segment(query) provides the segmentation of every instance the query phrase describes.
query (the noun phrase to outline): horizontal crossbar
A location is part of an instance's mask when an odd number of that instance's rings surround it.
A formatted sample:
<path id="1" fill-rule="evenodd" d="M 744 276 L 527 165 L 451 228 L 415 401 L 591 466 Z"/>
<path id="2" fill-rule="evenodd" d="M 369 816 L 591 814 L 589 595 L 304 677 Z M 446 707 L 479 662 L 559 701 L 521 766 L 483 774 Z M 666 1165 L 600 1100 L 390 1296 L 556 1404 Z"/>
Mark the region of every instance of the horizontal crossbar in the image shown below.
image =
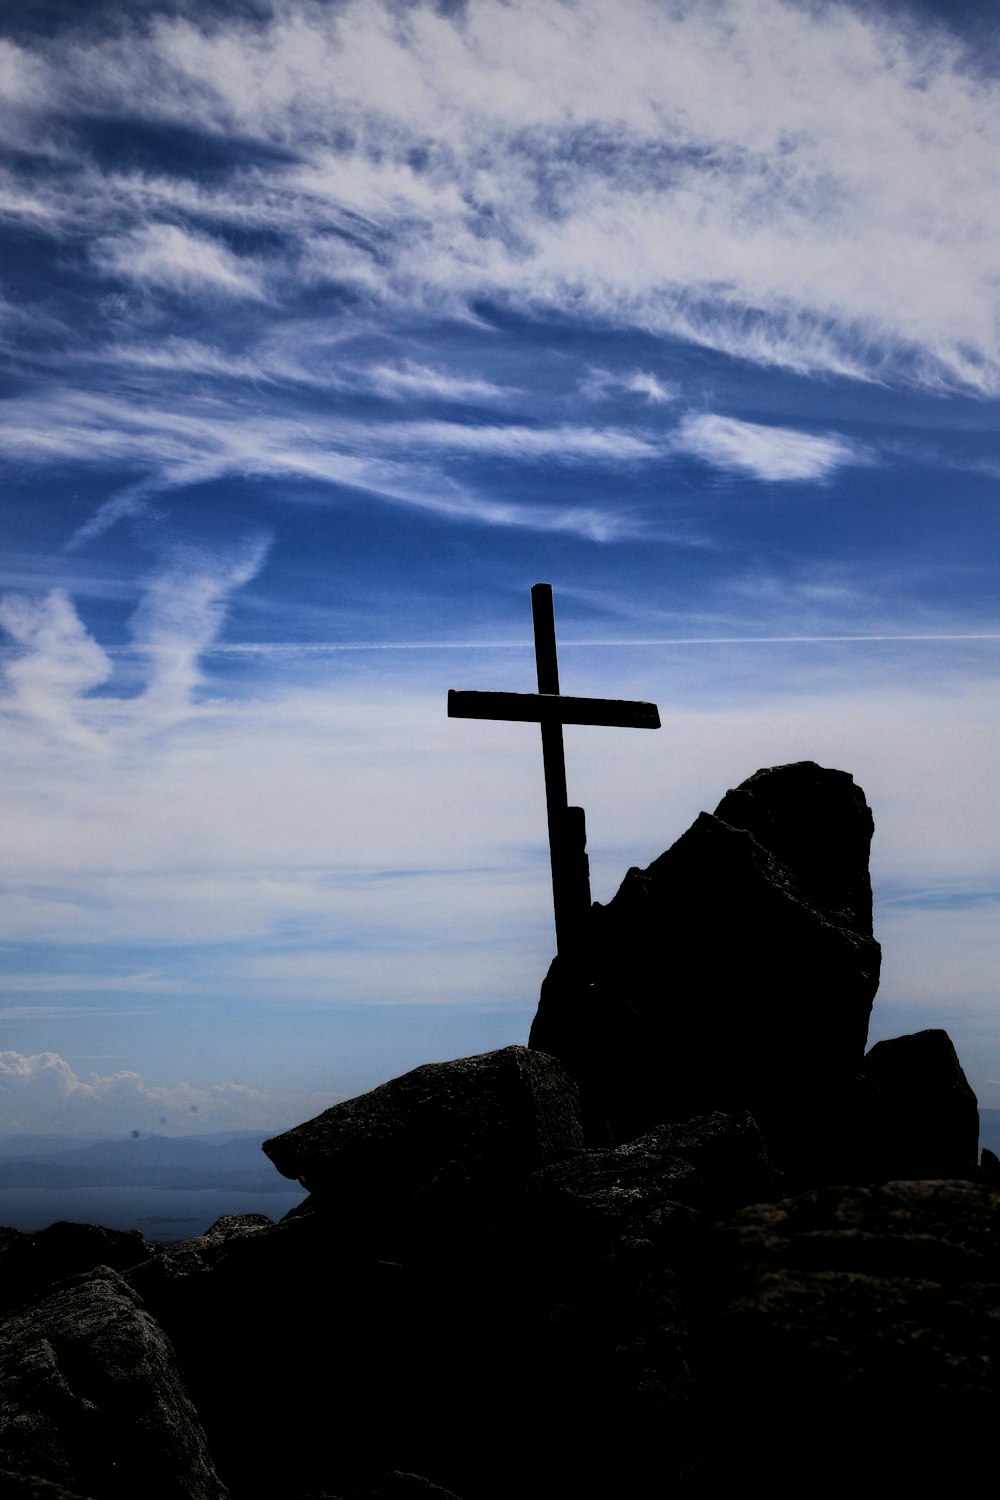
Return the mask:
<path id="1" fill-rule="evenodd" d="M 595 699 L 564 695 L 479 691 L 448 690 L 448 717 L 526 722 L 611 726 L 655 729 L 661 726 L 656 704 L 636 701 Z"/>

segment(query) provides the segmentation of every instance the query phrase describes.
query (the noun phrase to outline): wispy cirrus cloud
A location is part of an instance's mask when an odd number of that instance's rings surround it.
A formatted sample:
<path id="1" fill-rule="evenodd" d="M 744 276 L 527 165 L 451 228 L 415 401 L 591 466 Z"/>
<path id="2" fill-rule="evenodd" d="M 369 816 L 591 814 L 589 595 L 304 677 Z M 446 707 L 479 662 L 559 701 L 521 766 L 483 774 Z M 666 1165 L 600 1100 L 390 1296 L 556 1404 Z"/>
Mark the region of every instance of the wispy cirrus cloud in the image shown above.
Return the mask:
<path id="1" fill-rule="evenodd" d="M 458 373 L 414 362 L 355 364 L 330 357 L 338 342 L 327 326 L 320 335 L 314 327 L 277 328 L 248 353 L 234 354 L 202 341 L 173 336 L 156 343 L 120 343 L 87 355 L 86 362 L 106 370 L 119 366 L 172 375 L 204 375 L 244 382 L 302 384 L 330 391 L 372 394 L 393 402 L 422 401 L 480 405 L 506 402 L 524 393 L 517 386 L 504 386 L 473 375 Z"/>
<path id="2" fill-rule="evenodd" d="M 86 358 L 86 363 L 171 374 L 221 376 L 238 380 L 264 381 L 276 378 L 294 378 L 300 373 L 296 367 L 272 360 L 257 351 L 252 355 L 234 355 L 198 340 L 171 335 L 154 343 L 119 343 L 112 345 L 96 357 L 91 352 Z"/>
<path id="3" fill-rule="evenodd" d="M 633 532 L 635 523 L 623 511 L 599 506 L 530 505 L 480 496 L 472 484 L 441 470 L 443 459 L 482 455 L 561 463 L 648 463 L 662 459 L 666 447 L 656 435 L 598 427 L 470 424 L 441 420 L 370 422 L 312 412 L 284 417 L 269 415 L 262 402 L 221 402 L 178 395 L 154 408 L 114 397 L 51 389 L 44 398 L 20 398 L 6 402 L 6 422 L 0 434 L 0 452 L 37 462 L 58 460 L 135 466 L 145 475 L 105 501 L 76 532 L 69 545 L 80 547 L 123 518 L 142 512 L 149 496 L 163 490 L 232 475 L 259 475 L 318 480 L 470 523 L 572 532 L 598 541 Z"/>
<path id="4" fill-rule="evenodd" d="M 144 689 L 129 699 L 92 697 L 93 691 L 109 682 L 114 674 L 114 662 L 83 624 L 69 595 L 60 588 L 40 596 L 9 594 L 0 599 L 0 624 L 22 651 L 2 663 L 8 694 L 0 700 L 0 711 L 12 727 L 27 723 L 29 736 L 40 729 L 64 742 L 90 748 L 114 748 L 121 736 L 141 738 L 184 717 L 191 710 L 195 691 L 202 680 L 198 659 L 221 631 L 232 594 L 252 579 L 263 565 L 271 541 L 266 535 L 255 535 L 228 549 L 176 548 L 143 583 L 141 600 L 130 621 L 133 642 L 143 661 Z"/>
<path id="5" fill-rule="evenodd" d="M 130 621 L 133 641 L 148 661 L 148 676 L 143 696 L 145 705 L 171 721 L 190 706 L 195 688 L 203 681 L 198 659 L 220 632 L 232 594 L 253 579 L 263 566 L 271 544 L 270 536 L 259 534 L 224 552 L 205 553 L 205 549 L 175 548 L 168 561 L 148 579 L 140 603 Z"/>
<path id="6" fill-rule="evenodd" d="M 123 236 L 102 241 L 94 251 L 98 262 L 106 272 L 146 287 L 161 287 L 185 293 L 262 300 L 264 293 L 259 269 L 245 259 L 236 256 L 223 244 L 207 236 L 173 224 L 153 223 L 135 229 Z"/>
<path id="7" fill-rule="evenodd" d="M 7 594 L 0 601 L 0 625 L 23 650 L 23 654 L 4 664 L 3 672 L 11 693 L 10 704 L 17 712 L 78 743 L 95 743 L 94 731 L 80 721 L 73 708 L 87 691 L 105 683 L 113 674 L 112 660 L 86 630 L 65 590 L 55 589 L 43 598 Z"/>
<path id="8" fill-rule="evenodd" d="M 776 426 L 766 426 L 716 414 L 706 413 L 684 417 L 670 441 L 675 450 L 690 454 L 719 469 L 751 476 L 768 482 L 822 481 L 844 466 L 870 461 L 867 453 L 838 436 L 820 436 Z"/>
<path id="9" fill-rule="evenodd" d="M 500 386 L 480 378 L 459 376 L 406 360 L 402 365 L 373 365 L 359 373 L 374 390 L 393 399 L 423 398 L 428 397 L 446 401 L 479 402 L 502 401 L 519 394 L 517 388 Z"/>
<path id="10" fill-rule="evenodd" d="M 597 429 L 567 424 L 555 427 L 531 427 L 513 424 L 506 425 L 467 424 L 436 420 L 419 422 L 386 423 L 371 433 L 372 441 L 391 447 L 399 445 L 463 452 L 494 454 L 512 458 L 545 458 L 567 462 L 626 462 L 659 459 L 664 446 L 655 436 L 613 429 Z"/>
<path id="11" fill-rule="evenodd" d="M 602 369 L 593 368 L 580 384 L 581 395 L 590 400 L 599 400 L 623 394 L 639 395 L 647 402 L 655 405 L 666 404 L 678 399 L 679 391 L 673 383 L 664 383 L 651 372 L 636 369 L 628 374 L 621 374 Z"/>
<path id="12" fill-rule="evenodd" d="M 467 308 L 478 296 L 632 324 L 792 368 L 997 389 L 1000 371 L 992 249 L 1000 229 L 998 85 L 975 69 L 950 34 L 896 8 L 890 15 L 846 6 L 800 7 L 783 0 L 722 0 L 713 5 L 626 0 L 612 12 L 600 1 L 477 0 L 455 12 L 350 0 L 342 6 L 279 2 L 265 18 L 160 16 L 145 24 L 122 15 L 119 28 L 3 46 L 8 138 L 34 141 L 77 170 L 30 183 L 32 208 L 103 244 L 104 269 L 147 286 L 200 295 L 289 297 L 303 279 L 342 281 L 388 305 Z M 251 156 L 217 177 L 130 171 L 104 162 L 86 132 L 93 117 L 179 124 L 197 137 L 243 142 Z M 220 227 L 264 229 L 276 241 L 249 261 L 205 230 L 212 217 Z"/>
<path id="13" fill-rule="evenodd" d="M 887 14 L 845 6 L 802 7 L 783 0 L 722 0 L 712 5 L 626 0 L 612 11 L 600 0 L 477 0 L 454 11 L 351 0 L 341 6 L 278 2 L 266 16 L 160 17 L 20 46 L 4 44 L 8 134 L 37 140 L 78 169 L 32 185 L 35 205 L 108 244 L 106 267 L 152 287 L 259 297 L 265 272 L 270 295 L 287 297 L 303 277 L 348 285 L 388 306 L 466 309 L 481 296 L 680 335 L 744 357 L 789 367 L 996 390 L 1000 376 L 993 247 L 1000 231 L 998 89 L 948 33 L 897 7 Z M 197 171 L 159 175 L 107 165 L 86 134 L 93 117 L 179 124 L 197 137 L 245 143 L 240 163 L 212 180 Z M 250 265 L 205 231 L 213 214 L 219 226 L 265 229 L 276 241 Z"/>

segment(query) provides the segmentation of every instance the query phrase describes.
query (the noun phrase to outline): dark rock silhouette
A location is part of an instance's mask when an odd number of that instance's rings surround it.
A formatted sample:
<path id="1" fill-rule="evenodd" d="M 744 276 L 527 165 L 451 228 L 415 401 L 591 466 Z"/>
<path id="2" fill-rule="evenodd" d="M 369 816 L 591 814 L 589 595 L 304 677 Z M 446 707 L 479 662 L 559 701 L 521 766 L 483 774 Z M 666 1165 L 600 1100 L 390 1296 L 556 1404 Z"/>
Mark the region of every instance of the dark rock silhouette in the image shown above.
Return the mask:
<path id="1" fill-rule="evenodd" d="M 546 979 L 531 1045 L 421 1067 L 264 1144 L 275 1166 L 309 1186 L 311 1197 L 276 1225 L 258 1215 L 227 1215 L 202 1236 L 164 1248 L 93 1226 L 55 1225 L 35 1236 L 0 1230 L 0 1463 L 43 1496 L 45 1481 L 92 1500 L 135 1496 L 275 1500 L 558 1500 L 659 1491 L 708 1496 L 742 1488 L 755 1472 L 780 1493 L 797 1494 L 820 1462 L 824 1484 L 972 1486 L 992 1459 L 1000 1357 L 1000 1162 L 988 1151 L 978 1164 L 976 1105 L 948 1036 L 936 1028 L 863 1049 L 879 972 L 866 863 L 872 816 L 851 777 L 807 763 L 757 772 L 645 871 L 631 871 L 612 904 L 595 910 L 588 964 L 556 962 Z"/>
<path id="2" fill-rule="evenodd" d="M 918 1033 L 882 1041 L 871 1047 L 862 1064 L 863 1077 L 890 1099 L 899 1140 L 897 1176 L 963 1176 L 976 1171 L 980 1125 L 976 1097 L 966 1079 L 954 1047 L 945 1030 L 928 1029 Z"/>
<path id="3" fill-rule="evenodd" d="M 867 862 L 875 823 L 863 793 L 848 773 L 819 767 L 815 762 L 802 762 L 760 770 L 723 797 L 714 816 L 732 827 L 748 831 L 792 873 L 798 886 L 810 904 L 833 921 L 869 937 L 872 933 L 872 893 Z"/>
<path id="4" fill-rule="evenodd" d="M 0 1230 L 0 1314 L 30 1300 L 50 1286 L 101 1266 L 123 1271 L 146 1261 L 156 1253 L 138 1231 L 123 1232 L 99 1226 L 57 1221 L 43 1230 L 29 1234 L 10 1229 Z"/>
<path id="5" fill-rule="evenodd" d="M 873 824 L 864 796 L 849 775 L 807 762 L 759 772 L 725 797 L 714 815 L 702 814 L 682 838 L 645 870 L 631 869 L 608 907 L 594 906 L 588 965 L 575 969 L 556 958 L 545 981 L 528 1045 L 559 1057 L 580 1085 L 588 1139 L 627 1140 L 656 1122 L 715 1109 L 749 1109 L 760 1122 L 779 1164 L 798 1171 L 826 1170 L 819 1160 L 830 1150 L 823 1115 L 840 1113 L 864 1055 L 870 1011 L 878 983 L 881 950 L 872 935 L 868 856 Z"/>
<path id="6" fill-rule="evenodd" d="M 534 1165 L 556 1151 L 584 1145 L 574 1090 L 561 1067 L 548 1056 L 537 1055 L 518 1045 L 495 1052 L 419 1067 L 365 1094 L 332 1107 L 316 1118 L 264 1143 L 263 1149 L 283 1175 L 297 1179 L 312 1192 L 332 1189 L 340 1193 L 348 1181 L 367 1194 L 374 1178 L 391 1191 L 411 1192 L 431 1179 L 447 1161 L 500 1154 L 524 1167 Z"/>

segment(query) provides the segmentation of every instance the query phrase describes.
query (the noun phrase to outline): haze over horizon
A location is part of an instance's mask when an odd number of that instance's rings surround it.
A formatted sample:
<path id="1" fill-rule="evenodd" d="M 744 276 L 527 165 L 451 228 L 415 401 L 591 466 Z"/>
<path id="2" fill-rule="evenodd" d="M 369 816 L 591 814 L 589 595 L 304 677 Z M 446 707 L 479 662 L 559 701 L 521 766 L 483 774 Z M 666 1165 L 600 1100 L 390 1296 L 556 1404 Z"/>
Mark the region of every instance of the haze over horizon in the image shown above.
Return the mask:
<path id="1" fill-rule="evenodd" d="M 756 768 L 805 758 L 852 772 L 874 810 L 875 931 L 885 956 L 871 1039 L 945 1026 L 983 1107 L 1000 1107 L 997 541 L 1000 468 L 1000 27 L 974 4 L 655 0 L 141 0 L 28 0 L 0 15 L 4 546 L 1 569 L 0 1132 L 277 1130 L 419 1063 L 525 1040 L 553 943 L 539 735 L 534 726 L 447 720 L 448 688 L 534 689 L 529 586 L 553 583 L 563 692 L 657 701 L 662 730 L 567 729 L 569 797 L 586 808 L 594 899 L 609 901 L 629 865 L 645 865 Z"/>

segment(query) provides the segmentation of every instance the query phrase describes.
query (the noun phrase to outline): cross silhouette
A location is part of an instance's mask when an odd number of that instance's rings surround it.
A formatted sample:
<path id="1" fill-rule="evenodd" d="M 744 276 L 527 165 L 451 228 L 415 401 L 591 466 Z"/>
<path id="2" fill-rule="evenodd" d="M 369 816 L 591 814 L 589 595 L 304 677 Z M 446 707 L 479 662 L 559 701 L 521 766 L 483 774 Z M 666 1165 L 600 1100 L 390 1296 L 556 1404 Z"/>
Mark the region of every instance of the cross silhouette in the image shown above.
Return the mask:
<path id="1" fill-rule="evenodd" d="M 656 729 L 660 727 L 658 708 L 652 703 L 564 696 L 560 694 L 552 591 L 551 584 L 540 583 L 532 586 L 531 595 L 538 693 L 448 691 L 448 717 L 533 722 L 539 722 L 541 731 L 557 948 L 562 958 L 577 958 L 581 952 L 591 903 L 584 809 L 568 806 L 562 724 L 602 725 Z"/>

